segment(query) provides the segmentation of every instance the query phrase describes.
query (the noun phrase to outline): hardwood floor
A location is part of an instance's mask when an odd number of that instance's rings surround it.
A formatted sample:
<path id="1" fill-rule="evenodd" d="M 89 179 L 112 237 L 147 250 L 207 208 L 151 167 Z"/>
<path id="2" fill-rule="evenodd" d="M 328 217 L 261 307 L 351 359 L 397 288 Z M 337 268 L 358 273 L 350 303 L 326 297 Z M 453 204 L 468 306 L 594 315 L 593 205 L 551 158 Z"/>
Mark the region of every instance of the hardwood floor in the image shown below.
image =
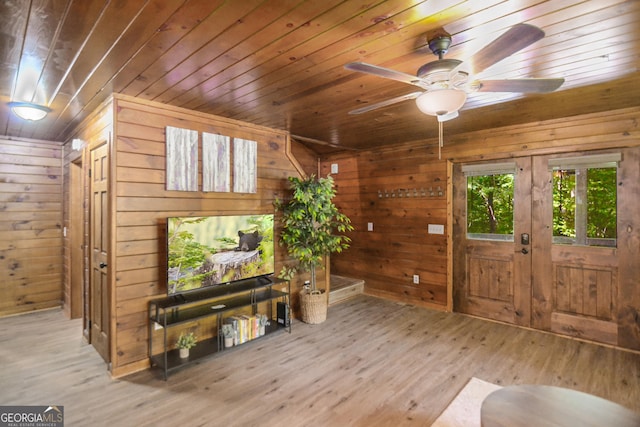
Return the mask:
<path id="1" fill-rule="evenodd" d="M 207 359 L 173 373 L 165 383 L 158 370 L 140 372 L 118 380 L 111 380 L 100 356 L 82 340 L 80 320 L 67 321 L 59 309 L 0 319 L 0 405 L 64 405 L 66 426 L 147 426 L 170 425 L 197 426 L 429 426 L 472 376 L 501 385 L 530 383 L 560 386 L 595 394 L 640 412 L 640 355 L 543 333 L 490 322 L 458 314 L 443 313 L 361 295 L 329 308 L 328 320 L 320 325 L 309 325 L 294 321 L 292 334 L 276 334 Z"/>

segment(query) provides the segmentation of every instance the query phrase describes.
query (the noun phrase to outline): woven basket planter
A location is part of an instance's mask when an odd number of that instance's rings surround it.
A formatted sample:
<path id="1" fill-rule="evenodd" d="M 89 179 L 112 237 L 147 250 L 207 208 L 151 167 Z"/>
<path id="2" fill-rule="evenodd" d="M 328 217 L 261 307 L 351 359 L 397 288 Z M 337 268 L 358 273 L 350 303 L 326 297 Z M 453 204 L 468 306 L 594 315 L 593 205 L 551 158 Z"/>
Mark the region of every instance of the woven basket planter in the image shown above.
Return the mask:
<path id="1" fill-rule="evenodd" d="M 303 289 L 300 293 L 300 301 L 302 321 L 309 324 L 318 324 L 324 322 L 327 316 L 327 304 L 328 304 L 326 295 L 324 291 L 313 291 L 313 292 Z"/>

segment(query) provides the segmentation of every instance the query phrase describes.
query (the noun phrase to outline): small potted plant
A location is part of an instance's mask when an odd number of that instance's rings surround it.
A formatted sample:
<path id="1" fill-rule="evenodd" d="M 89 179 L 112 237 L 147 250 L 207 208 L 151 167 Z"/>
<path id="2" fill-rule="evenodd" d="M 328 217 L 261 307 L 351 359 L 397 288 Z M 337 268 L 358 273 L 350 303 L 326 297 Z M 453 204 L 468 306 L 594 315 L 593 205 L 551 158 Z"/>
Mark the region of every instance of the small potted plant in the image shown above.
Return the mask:
<path id="1" fill-rule="evenodd" d="M 180 352 L 180 358 L 189 358 L 189 349 L 195 347 L 197 343 L 197 338 L 193 332 L 186 334 L 182 332 L 179 337 L 176 344 Z"/>
<path id="2" fill-rule="evenodd" d="M 232 325 L 230 324 L 223 324 L 222 327 L 222 332 L 224 339 L 224 346 L 225 348 L 229 348 L 233 346 L 234 336 L 234 330 Z"/>

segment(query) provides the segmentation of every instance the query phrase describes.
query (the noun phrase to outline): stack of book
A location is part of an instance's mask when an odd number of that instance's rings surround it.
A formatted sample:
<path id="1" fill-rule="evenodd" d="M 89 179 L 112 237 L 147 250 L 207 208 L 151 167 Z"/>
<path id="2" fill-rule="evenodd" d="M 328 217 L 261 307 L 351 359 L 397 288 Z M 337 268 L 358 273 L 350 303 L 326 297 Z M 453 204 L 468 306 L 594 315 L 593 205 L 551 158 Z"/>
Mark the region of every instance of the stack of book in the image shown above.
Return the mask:
<path id="1" fill-rule="evenodd" d="M 224 324 L 231 324 L 234 331 L 234 345 L 238 345 L 259 337 L 264 335 L 264 327 L 260 328 L 262 323 L 263 327 L 267 320 L 267 316 L 263 314 L 258 313 L 253 315 L 241 315 L 231 316 L 224 319 Z"/>

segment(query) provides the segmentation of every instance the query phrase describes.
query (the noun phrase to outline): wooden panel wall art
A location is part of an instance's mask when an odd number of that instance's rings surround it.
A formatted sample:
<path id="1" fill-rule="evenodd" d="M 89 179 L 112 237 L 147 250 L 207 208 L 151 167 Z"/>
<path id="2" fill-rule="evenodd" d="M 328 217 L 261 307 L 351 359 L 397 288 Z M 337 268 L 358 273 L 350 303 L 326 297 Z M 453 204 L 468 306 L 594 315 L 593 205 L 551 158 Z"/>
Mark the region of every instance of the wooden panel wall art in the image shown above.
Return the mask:
<path id="1" fill-rule="evenodd" d="M 202 137 L 202 156 L 203 192 L 230 192 L 230 137 L 218 134 L 214 134 L 203 132 Z"/>
<path id="2" fill-rule="evenodd" d="M 257 189 L 257 142 L 252 140 L 247 140 L 239 138 L 234 138 L 233 142 L 234 148 L 234 192 L 245 193 L 256 193 Z"/>
<path id="3" fill-rule="evenodd" d="M 167 126 L 166 131 L 166 189 L 180 191 L 198 191 L 198 132 L 196 131 Z"/>

